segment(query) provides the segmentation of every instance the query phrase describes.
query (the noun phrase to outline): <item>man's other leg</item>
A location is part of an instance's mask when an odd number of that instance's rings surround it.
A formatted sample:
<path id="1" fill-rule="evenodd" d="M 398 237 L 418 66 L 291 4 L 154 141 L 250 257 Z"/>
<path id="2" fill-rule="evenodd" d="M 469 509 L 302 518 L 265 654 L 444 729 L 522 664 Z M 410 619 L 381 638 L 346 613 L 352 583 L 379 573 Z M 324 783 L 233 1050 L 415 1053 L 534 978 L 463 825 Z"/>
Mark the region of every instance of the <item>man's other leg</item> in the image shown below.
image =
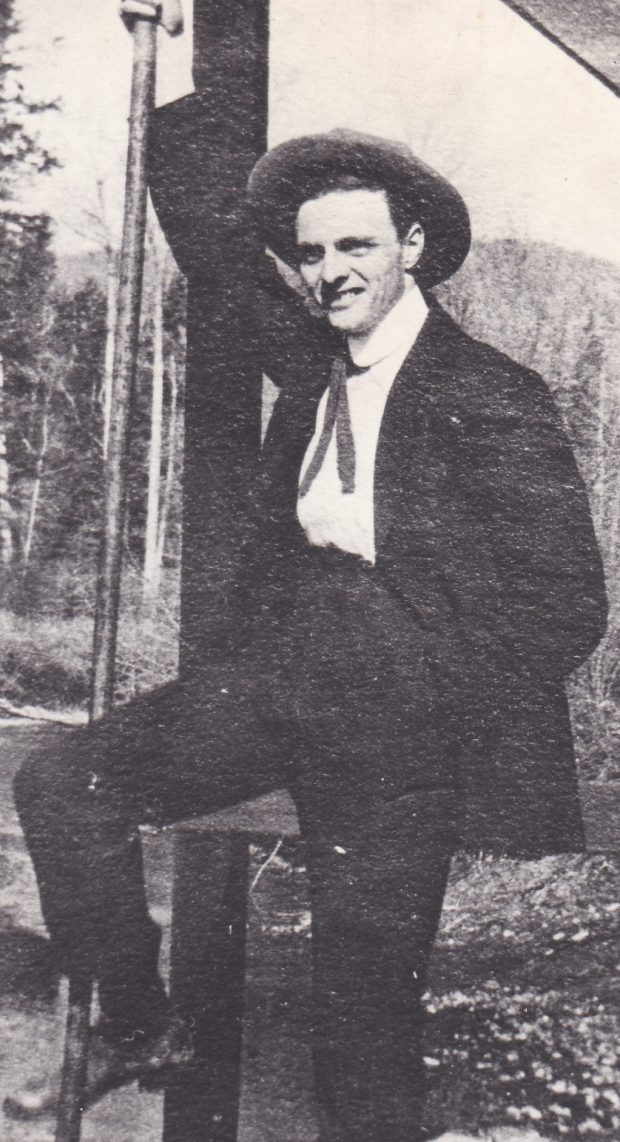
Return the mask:
<path id="1" fill-rule="evenodd" d="M 314 1022 L 313 1050 L 321 1142 L 419 1142 L 424 1094 L 424 1071 L 422 1057 L 423 1008 L 421 1001 L 430 954 L 439 921 L 454 842 L 454 793 L 450 790 L 416 791 L 387 803 L 354 807 L 333 804 L 329 818 L 323 810 L 317 819 L 311 803 L 300 809 L 307 838 L 313 916 Z"/>
<path id="2" fill-rule="evenodd" d="M 315 1020 L 314 1055 L 321 1142 L 419 1142 L 423 1089 L 421 1000 L 429 957 L 440 915 L 453 847 L 458 758 L 448 716 L 427 661 L 423 633 L 385 586 L 382 576 L 352 557 L 320 549 L 310 553 L 296 617 L 303 636 L 305 673 L 300 686 L 300 713 L 305 739 L 298 761 L 296 794 L 302 829 L 308 840 L 308 861 L 312 898 Z"/>
<path id="3" fill-rule="evenodd" d="M 149 916 L 145 893 L 138 825 L 145 822 L 168 823 L 258 795 L 283 784 L 283 762 L 288 753 L 278 718 L 269 712 L 260 676 L 230 671 L 212 684 L 189 688 L 173 684 L 116 709 L 90 729 L 54 736 L 49 750 L 40 749 L 19 771 L 15 784 L 16 803 L 37 876 L 43 913 L 63 971 L 88 971 L 98 980 L 101 1009 L 117 1035 L 132 1035 L 137 1027 L 147 1033 L 157 1027 L 168 1002 L 157 971 L 160 932 Z"/>

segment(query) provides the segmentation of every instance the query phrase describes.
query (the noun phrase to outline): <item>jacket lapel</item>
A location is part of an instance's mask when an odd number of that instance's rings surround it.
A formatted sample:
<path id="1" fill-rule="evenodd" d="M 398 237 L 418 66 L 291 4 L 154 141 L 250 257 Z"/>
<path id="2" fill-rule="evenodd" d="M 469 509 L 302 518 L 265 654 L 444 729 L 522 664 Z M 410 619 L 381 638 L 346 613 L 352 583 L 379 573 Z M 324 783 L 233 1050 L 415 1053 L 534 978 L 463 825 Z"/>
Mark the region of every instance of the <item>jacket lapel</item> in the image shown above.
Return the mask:
<path id="1" fill-rule="evenodd" d="M 456 361 L 463 333 L 433 299 L 425 323 L 416 341 L 398 373 L 388 397 L 379 435 L 375 467 L 375 538 L 377 551 L 380 555 L 393 528 L 401 526 L 412 510 L 412 497 L 418 484 L 428 488 L 440 459 L 432 445 L 433 427 L 441 416 L 443 404 L 450 404 L 450 394 L 458 373 Z"/>
<path id="2" fill-rule="evenodd" d="M 296 512 L 298 477 L 306 450 L 314 433 L 318 402 L 328 384 L 332 361 L 331 353 L 316 354 L 297 365 L 296 374 L 289 379 L 289 384 L 281 390 L 276 402 L 265 440 L 261 458 L 262 487 L 267 499 L 268 509 L 270 515 L 292 520 L 296 519 Z"/>
<path id="3" fill-rule="evenodd" d="M 375 537 L 378 554 L 395 525 L 401 525 L 411 513 L 412 488 L 432 478 L 438 458 L 431 444 L 432 431 L 428 428 L 442 412 L 459 371 L 455 364 L 464 334 L 432 298 L 428 316 L 415 343 L 400 369 L 390 391 L 380 429 L 375 466 Z M 298 475 L 304 455 L 314 431 L 317 404 L 329 380 L 332 358 L 330 353 L 305 361 L 298 378 L 283 391 L 277 400 L 265 443 L 262 460 L 263 479 L 267 481 L 270 512 L 285 517 L 295 517 Z"/>

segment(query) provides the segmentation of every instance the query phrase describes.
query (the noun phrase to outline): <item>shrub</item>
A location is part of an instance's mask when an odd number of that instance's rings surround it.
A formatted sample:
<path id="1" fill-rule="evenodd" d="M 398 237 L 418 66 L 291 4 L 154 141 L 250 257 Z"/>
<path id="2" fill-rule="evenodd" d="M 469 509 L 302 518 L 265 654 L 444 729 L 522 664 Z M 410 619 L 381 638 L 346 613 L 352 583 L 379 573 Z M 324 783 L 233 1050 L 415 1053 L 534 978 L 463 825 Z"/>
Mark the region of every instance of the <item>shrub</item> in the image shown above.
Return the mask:
<path id="1" fill-rule="evenodd" d="M 13 702 L 54 708 L 83 707 L 88 701 L 91 667 L 93 627 L 92 619 L 85 616 L 70 618 L 28 618 L 0 609 L 0 693 Z M 176 615 L 160 608 L 150 616 L 141 617 L 130 610 L 121 616 L 118 634 L 115 695 L 117 701 L 127 701 L 138 693 L 170 680 L 176 675 L 178 626 Z"/>
<path id="2" fill-rule="evenodd" d="M 86 701 L 88 690 L 92 636 L 92 623 L 85 617 L 59 620 L 24 618 L 2 609 L 0 613 L 0 689 L 5 696 L 13 701 L 55 706 L 80 706 Z"/>

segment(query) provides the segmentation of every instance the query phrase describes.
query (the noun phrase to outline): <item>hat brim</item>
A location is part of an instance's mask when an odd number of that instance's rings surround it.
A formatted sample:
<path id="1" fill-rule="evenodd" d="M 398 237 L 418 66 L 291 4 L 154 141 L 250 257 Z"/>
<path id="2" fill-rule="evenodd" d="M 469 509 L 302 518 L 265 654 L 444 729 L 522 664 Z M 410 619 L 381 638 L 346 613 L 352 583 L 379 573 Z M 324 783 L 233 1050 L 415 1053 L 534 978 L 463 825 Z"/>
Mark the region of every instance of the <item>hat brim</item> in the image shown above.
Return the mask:
<path id="1" fill-rule="evenodd" d="M 257 222 L 261 237 L 272 250 L 289 265 L 297 264 L 295 233 L 297 214 L 302 203 L 324 192 L 336 177 L 352 175 L 393 192 L 411 214 L 411 223 L 419 222 L 425 233 L 425 249 L 416 269 L 416 279 L 422 287 L 431 287 L 452 276 L 464 261 L 471 245 L 471 231 L 468 210 L 461 196 L 448 181 L 417 158 L 405 144 L 343 129 L 293 139 L 281 144 L 265 154 L 254 167 L 248 183 L 248 200 Z"/>

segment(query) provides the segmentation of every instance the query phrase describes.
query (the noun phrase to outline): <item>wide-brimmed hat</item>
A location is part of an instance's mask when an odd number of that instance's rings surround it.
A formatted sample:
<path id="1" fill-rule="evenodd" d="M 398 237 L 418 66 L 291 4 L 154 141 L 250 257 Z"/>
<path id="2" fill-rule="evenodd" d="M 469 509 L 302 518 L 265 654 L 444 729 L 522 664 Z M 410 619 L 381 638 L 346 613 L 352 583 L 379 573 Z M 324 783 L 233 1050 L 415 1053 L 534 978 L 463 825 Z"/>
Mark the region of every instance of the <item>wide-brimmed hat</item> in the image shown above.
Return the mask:
<path id="1" fill-rule="evenodd" d="M 461 196 L 447 180 L 423 162 L 403 143 L 347 129 L 336 129 L 329 132 L 299 137 L 282 143 L 265 154 L 253 168 L 248 185 L 248 200 L 258 223 L 261 237 L 274 253 L 292 266 L 296 262 L 295 227 L 298 210 L 303 202 L 324 192 L 341 176 L 353 175 L 375 186 L 381 186 L 398 201 L 400 213 L 410 211 L 410 223 L 419 222 L 425 233 L 425 249 L 416 269 L 416 278 L 422 286 L 430 287 L 450 277 L 461 265 L 469 251 L 471 234 L 468 210 Z"/>

